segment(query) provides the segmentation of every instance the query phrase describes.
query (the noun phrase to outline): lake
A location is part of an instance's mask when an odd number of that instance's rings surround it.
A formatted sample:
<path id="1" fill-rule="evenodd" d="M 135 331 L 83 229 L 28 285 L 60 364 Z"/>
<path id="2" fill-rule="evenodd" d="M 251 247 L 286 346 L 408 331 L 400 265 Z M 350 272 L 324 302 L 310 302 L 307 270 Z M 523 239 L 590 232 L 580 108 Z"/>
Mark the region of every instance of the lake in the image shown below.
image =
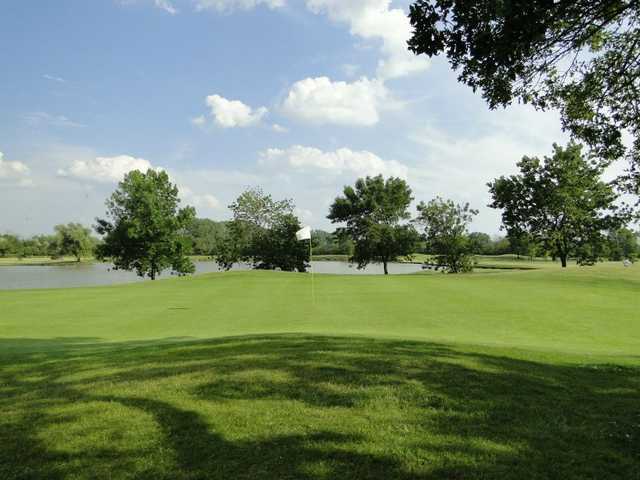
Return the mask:
<path id="1" fill-rule="evenodd" d="M 15 289 L 59 288 L 106 285 L 148 281 L 148 279 L 142 279 L 132 272 L 113 270 L 111 264 L 97 263 L 83 263 L 78 265 L 24 266 L 0 266 L 0 290 Z M 382 265 L 373 264 L 362 270 L 358 270 L 355 266 L 346 262 L 330 261 L 316 261 L 312 263 L 314 273 L 323 274 L 351 274 L 355 275 L 382 274 L 383 269 Z M 411 264 L 391 263 L 389 267 L 390 274 L 407 274 L 421 271 L 421 264 Z M 201 274 L 221 271 L 216 263 L 211 261 L 199 261 L 194 263 L 196 267 L 196 274 Z M 234 266 L 233 270 L 247 270 L 250 266 L 239 264 Z M 170 272 L 165 272 L 160 278 L 171 278 Z"/>

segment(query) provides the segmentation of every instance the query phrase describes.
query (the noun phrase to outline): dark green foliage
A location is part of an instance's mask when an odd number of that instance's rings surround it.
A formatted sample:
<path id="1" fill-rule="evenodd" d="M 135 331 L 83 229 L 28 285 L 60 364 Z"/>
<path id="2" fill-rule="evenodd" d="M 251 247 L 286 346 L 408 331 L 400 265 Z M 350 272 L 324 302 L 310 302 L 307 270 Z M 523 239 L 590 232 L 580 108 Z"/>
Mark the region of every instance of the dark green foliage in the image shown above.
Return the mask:
<path id="1" fill-rule="evenodd" d="M 404 180 L 392 177 L 385 180 L 382 175 L 357 179 L 355 187 L 345 186 L 343 192 L 344 196 L 336 198 L 330 209 L 328 217 L 333 223 L 344 223 L 345 227 L 340 227 L 335 231 L 340 238 L 350 238 L 353 242 L 354 248 L 351 260 L 357 263 L 359 268 L 364 268 L 369 262 L 379 262 L 383 264 L 385 274 L 388 273 L 387 264 L 398 257 L 412 254 L 418 239 L 418 235 L 413 226 L 402 222 L 408 220 L 410 216 L 408 209 L 412 199 L 411 190 Z"/>
<path id="2" fill-rule="evenodd" d="M 244 191 L 233 204 L 229 206 L 233 213 L 233 220 L 226 224 L 226 236 L 219 249 L 217 261 L 224 268 L 229 270 L 235 262 L 251 263 L 254 268 L 306 272 L 310 258 L 308 242 L 298 242 L 295 233 L 302 228 L 297 217 L 293 214 L 294 208 L 293 202 L 288 199 L 276 201 L 270 195 L 266 194 L 258 187 Z"/>
<path id="3" fill-rule="evenodd" d="M 297 241 L 296 232 L 302 228 L 298 218 L 291 214 L 281 216 L 269 229 L 264 229 L 255 237 L 253 261 L 257 269 L 274 269 L 278 268 L 285 271 L 294 271 L 305 272 L 308 266 L 309 258 L 309 241 Z"/>
<path id="4" fill-rule="evenodd" d="M 53 258 L 58 258 L 59 256 L 68 254 L 73 255 L 73 252 L 61 252 L 59 242 L 60 239 L 59 235 L 36 235 L 32 237 L 23 239 L 11 234 L 0 235 L 0 257 L 13 256 L 20 258 L 33 257 L 31 256 L 42 257 L 49 256 Z M 86 253 L 91 253 L 94 246 L 97 241 L 95 238 L 90 238 L 90 244 Z"/>
<path id="5" fill-rule="evenodd" d="M 54 229 L 56 233 L 55 238 L 55 243 L 49 247 L 50 253 L 55 256 L 61 256 L 70 255 L 75 257 L 78 263 L 83 256 L 92 254 L 97 242 L 91 235 L 91 230 L 78 223 L 70 223 L 65 225 L 57 225 Z"/>
<path id="6" fill-rule="evenodd" d="M 351 255 L 353 252 L 353 244 L 349 238 L 342 238 L 332 233 L 321 230 L 312 230 L 313 254 L 315 255 Z"/>
<path id="7" fill-rule="evenodd" d="M 517 239 L 528 238 L 531 242 L 539 243 L 555 257 L 559 258 L 565 268 L 568 256 L 575 256 L 579 264 L 592 264 L 602 256 L 605 243 L 604 231 L 619 227 L 625 221 L 625 215 L 618 210 L 614 203 L 618 197 L 610 185 L 601 180 L 604 164 L 582 156 L 580 145 L 571 143 L 565 148 L 554 145 L 554 155 L 541 161 L 537 158 L 524 157 L 518 164 L 521 174 L 501 177 L 488 184 L 493 200 L 490 207 L 502 209 L 503 227 L 507 230 L 509 238 Z"/>
<path id="8" fill-rule="evenodd" d="M 186 228 L 186 234 L 192 242 L 192 250 L 193 254 L 215 256 L 221 251 L 226 234 L 226 222 L 218 222 L 208 219 L 195 218 Z"/>
<path id="9" fill-rule="evenodd" d="M 511 252 L 516 254 L 518 257 L 523 256 L 532 259 L 537 256 L 544 256 L 545 251 L 543 245 L 535 240 L 533 236 L 527 232 L 513 231 L 511 235 L 507 237 L 510 247 Z"/>
<path id="10" fill-rule="evenodd" d="M 418 0 L 410 8 L 410 19 L 415 30 L 408 46 L 416 53 L 432 56 L 444 53 L 459 76 L 460 81 L 481 92 L 491 108 L 508 105 L 516 100 L 542 108 L 559 108 L 564 127 L 576 137 L 595 149 L 599 155 L 611 159 L 621 157 L 625 152 L 622 133 L 627 130 L 635 138 L 629 153 L 631 166 L 627 174 L 620 179 L 628 191 L 638 194 L 640 186 L 640 82 L 640 4 L 635 0 L 490 0 L 468 1 L 440 0 Z"/>
<path id="11" fill-rule="evenodd" d="M 636 261 L 640 255 L 640 233 L 637 233 L 627 228 L 622 228 L 617 230 L 609 232 L 607 235 L 607 257 L 613 261 L 620 261 L 626 259 L 633 261 Z"/>
<path id="12" fill-rule="evenodd" d="M 423 227 L 427 245 L 426 249 L 434 258 L 438 267 L 445 267 L 449 273 L 459 273 L 472 271 L 473 267 L 472 254 L 472 245 L 469 238 L 467 229 L 473 218 L 479 212 L 470 208 L 469 204 L 459 205 L 450 200 L 444 200 L 438 197 L 425 204 L 423 201 L 417 207 L 419 214 L 415 221 Z"/>
<path id="13" fill-rule="evenodd" d="M 185 231 L 195 217 L 195 210 L 191 207 L 179 208 L 178 188 L 170 182 L 167 172 L 159 172 L 149 169 L 145 174 L 137 170 L 129 172 L 116 190 L 107 201 L 107 215 L 111 220 L 97 219 L 96 231 L 104 237 L 104 241 L 97 249 L 97 256 L 102 259 L 109 258 L 117 269 L 135 270 L 138 275 L 154 279 L 165 269 L 170 267 L 173 271 L 182 274 L 193 273 L 196 269 L 187 256 L 190 252 L 191 245 Z"/>
<path id="14" fill-rule="evenodd" d="M 479 255 L 489 255 L 493 254 L 492 243 L 493 243 L 491 238 L 488 234 L 480 232 L 473 232 L 468 234 L 468 238 L 469 246 L 471 253 Z"/>

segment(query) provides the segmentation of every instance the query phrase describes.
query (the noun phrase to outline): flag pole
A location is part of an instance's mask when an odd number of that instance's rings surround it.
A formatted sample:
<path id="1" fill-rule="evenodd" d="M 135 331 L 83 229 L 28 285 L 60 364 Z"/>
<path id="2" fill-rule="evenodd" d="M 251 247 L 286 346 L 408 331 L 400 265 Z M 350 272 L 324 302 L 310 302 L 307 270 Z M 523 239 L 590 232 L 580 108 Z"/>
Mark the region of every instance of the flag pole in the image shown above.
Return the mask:
<path id="1" fill-rule="evenodd" d="M 310 234 L 309 241 L 310 262 L 311 276 L 311 281 L 312 299 L 312 303 L 315 307 L 315 297 L 314 276 L 314 271 L 312 263 L 312 241 L 311 236 Z"/>

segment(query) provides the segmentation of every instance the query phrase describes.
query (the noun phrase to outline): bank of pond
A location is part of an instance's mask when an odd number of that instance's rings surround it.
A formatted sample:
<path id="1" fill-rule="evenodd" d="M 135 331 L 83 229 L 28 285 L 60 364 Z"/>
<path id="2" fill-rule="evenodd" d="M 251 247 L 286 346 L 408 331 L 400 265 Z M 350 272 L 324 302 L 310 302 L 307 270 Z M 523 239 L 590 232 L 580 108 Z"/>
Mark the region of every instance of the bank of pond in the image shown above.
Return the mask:
<path id="1" fill-rule="evenodd" d="M 91 262 L 76 262 L 64 264 L 36 265 L 32 264 L 4 266 L 0 268 L 0 290 L 17 289 L 60 288 L 106 285 L 148 281 L 139 277 L 135 273 L 121 270 L 114 270 L 111 264 Z M 382 265 L 374 264 L 369 265 L 364 269 L 357 269 L 356 266 L 345 261 L 312 261 L 312 268 L 314 273 L 323 274 L 343 274 L 354 275 L 379 274 L 383 273 Z M 422 271 L 422 265 L 409 263 L 393 263 L 388 266 L 391 274 L 408 274 Z M 215 261 L 194 261 L 196 268 L 196 275 L 222 271 Z M 231 270 L 249 270 L 251 266 L 244 264 L 236 264 Z M 160 278 L 168 278 L 172 276 L 171 271 L 164 271 Z"/>

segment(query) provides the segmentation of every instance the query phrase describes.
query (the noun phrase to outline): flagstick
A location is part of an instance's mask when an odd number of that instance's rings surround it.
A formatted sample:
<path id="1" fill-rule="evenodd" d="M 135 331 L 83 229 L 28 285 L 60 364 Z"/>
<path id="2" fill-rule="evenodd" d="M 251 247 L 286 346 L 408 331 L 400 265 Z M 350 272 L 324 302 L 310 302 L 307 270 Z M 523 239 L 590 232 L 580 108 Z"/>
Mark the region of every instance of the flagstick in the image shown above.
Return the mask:
<path id="1" fill-rule="evenodd" d="M 315 298 L 314 277 L 314 272 L 312 264 L 312 241 L 310 236 L 309 241 L 310 260 L 311 278 L 312 302 L 312 303 L 315 307 Z"/>

